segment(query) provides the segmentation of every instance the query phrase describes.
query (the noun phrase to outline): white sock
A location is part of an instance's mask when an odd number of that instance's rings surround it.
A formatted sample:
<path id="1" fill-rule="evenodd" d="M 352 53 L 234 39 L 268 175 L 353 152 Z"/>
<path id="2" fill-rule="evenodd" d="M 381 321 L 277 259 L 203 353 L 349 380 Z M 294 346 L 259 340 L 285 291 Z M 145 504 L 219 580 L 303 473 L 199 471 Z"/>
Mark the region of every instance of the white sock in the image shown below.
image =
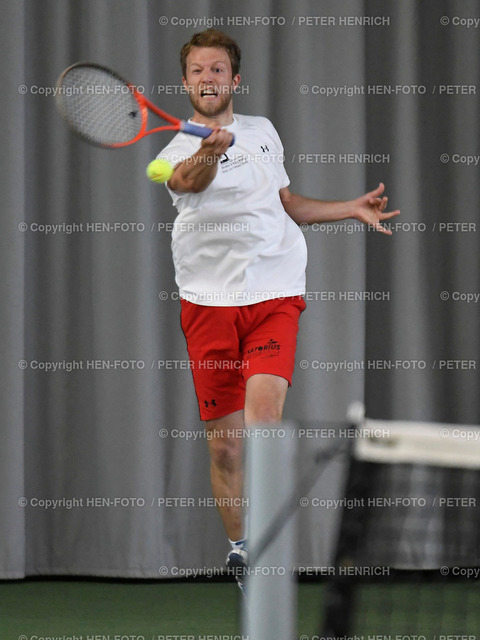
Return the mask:
<path id="1" fill-rule="evenodd" d="M 231 545 L 233 550 L 244 549 L 246 549 L 247 544 L 247 540 L 246 539 L 242 539 L 237 541 L 232 541 L 230 538 L 229 541 Z"/>

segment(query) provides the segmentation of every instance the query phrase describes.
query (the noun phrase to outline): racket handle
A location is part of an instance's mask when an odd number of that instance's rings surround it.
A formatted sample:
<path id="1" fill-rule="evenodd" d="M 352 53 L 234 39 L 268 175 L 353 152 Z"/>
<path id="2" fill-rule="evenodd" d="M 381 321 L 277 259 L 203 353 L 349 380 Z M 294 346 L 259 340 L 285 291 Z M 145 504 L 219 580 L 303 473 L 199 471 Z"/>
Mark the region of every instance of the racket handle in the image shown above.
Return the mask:
<path id="1" fill-rule="evenodd" d="M 185 133 L 198 136 L 203 138 L 207 138 L 213 131 L 212 129 L 207 127 L 201 126 L 185 121 L 181 121 L 180 130 Z M 231 146 L 235 143 L 235 139 L 234 135 L 232 141 L 230 145 Z"/>

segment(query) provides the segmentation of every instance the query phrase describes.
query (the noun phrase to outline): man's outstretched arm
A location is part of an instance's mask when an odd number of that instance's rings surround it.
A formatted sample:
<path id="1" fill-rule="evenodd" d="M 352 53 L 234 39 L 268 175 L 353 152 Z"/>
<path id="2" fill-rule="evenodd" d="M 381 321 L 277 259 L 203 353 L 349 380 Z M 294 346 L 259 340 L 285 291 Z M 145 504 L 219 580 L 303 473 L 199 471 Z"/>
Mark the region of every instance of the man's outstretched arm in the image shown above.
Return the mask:
<path id="1" fill-rule="evenodd" d="M 312 199 L 293 193 L 286 187 L 280 190 L 280 197 L 286 212 L 297 224 L 305 223 L 309 224 L 334 222 L 347 219 L 354 219 L 371 226 L 381 233 L 392 235 L 391 231 L 383 226 L 383 222 L 399 214 L 400 210 L 384 213 L 388 198 L 381 196 L 385 188 L 382 182 L 376 189 L 354 200 L 331 202 Z"/>

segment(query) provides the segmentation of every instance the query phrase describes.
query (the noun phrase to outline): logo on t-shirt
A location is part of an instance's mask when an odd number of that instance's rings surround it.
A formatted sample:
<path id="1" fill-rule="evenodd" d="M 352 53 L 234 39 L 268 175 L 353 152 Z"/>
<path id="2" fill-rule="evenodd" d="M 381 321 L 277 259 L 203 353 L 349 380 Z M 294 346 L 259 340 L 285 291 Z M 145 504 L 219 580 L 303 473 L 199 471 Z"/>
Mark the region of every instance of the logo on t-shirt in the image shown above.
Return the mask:
<path id="1" fill-rule="evenodd" d="M 248 349 L 247 354 L 248 356 L 252 356 L 265 355 L 272 356 L 279 355 L 279 353 L 281 346 L 279 343 L 271 338 L 266 344 L 256 346 Z"/>
<path id="2" fill-rule="evenodd" d="M 232 170 L 239 168 L 249 162 L 250 157 L 246 154 L 242 153 L 228 156 L 225 152 L 219 162 L 222 173 L 226 173 Z"/>

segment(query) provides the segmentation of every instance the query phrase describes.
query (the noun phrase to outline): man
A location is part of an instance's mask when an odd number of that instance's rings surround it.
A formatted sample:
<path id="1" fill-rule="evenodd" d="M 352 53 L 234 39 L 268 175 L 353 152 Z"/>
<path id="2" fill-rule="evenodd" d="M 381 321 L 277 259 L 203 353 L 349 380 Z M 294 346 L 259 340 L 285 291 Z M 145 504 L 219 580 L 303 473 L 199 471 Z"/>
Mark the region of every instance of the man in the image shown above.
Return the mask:
<path id="1" fill-rule="evenodd" d="M 274 424 L 281 420 L 286 393 L 293 373 L 299 315 L 304 309 L 306 245 L 298 224 L 333 222 L 351 217 L 388 234 L 382 223 L 400 212 L 383 213 L 387 202 L 382 184 L 375 190 L 350 202 L 327 202 L 305 198 L 290 191 L 288 177 L 283 166 L 283 147 L 274 126 L 265 118 L 233 114 L 232 94 L 240 81 L 240 48 L 230 37 L 218 30 L 210 29 L 194 35 L 181 51 L 183 83 L 188 92 L 194 111 L 191 121 L 214 130 L 205 140 L 179 132 L 159 156 L 170 161 L 175 170 L 167 186 L 179 213 L 172 236 L 173 255 L 182 308 L 182 327 L 186 337 L 201 417 L 208 431 L 213 494 L 225 504 L 219 510 L 233 549 L 227 559 L 227 566 L 237 566 L 246 561 L 246 543 L 242 529 L 242 512 L 238 505 L 242 490 L 242 430 L 252 424 Z"/>

